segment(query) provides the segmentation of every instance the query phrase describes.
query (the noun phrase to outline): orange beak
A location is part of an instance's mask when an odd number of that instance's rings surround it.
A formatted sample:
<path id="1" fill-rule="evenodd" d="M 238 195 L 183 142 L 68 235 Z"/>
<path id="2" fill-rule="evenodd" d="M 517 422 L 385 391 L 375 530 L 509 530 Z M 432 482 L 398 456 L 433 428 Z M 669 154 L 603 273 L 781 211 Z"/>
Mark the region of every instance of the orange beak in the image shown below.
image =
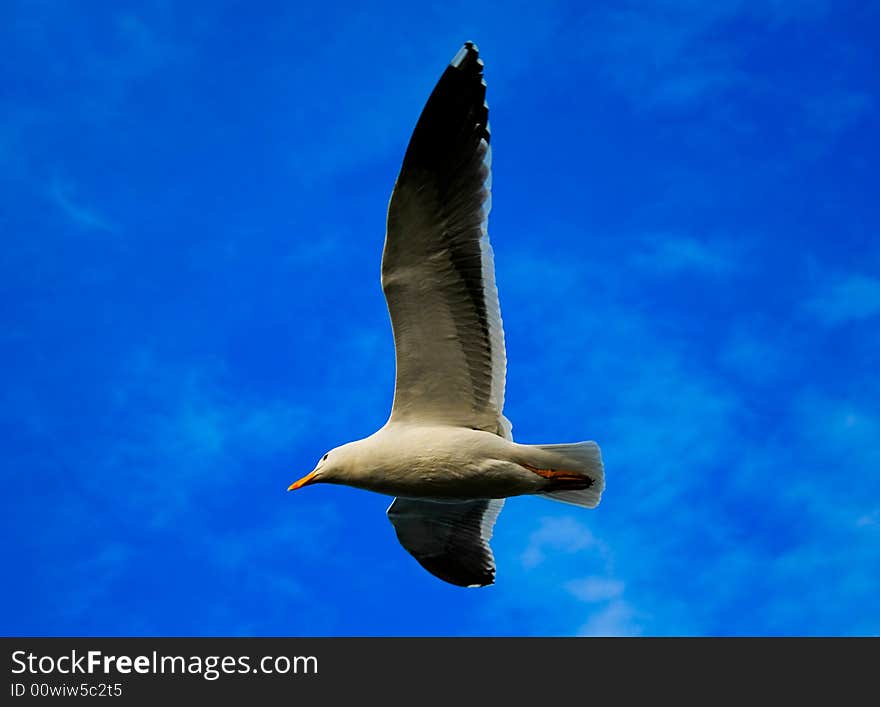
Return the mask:
<path id="1" fill-rule="evenodd" d="M 309 474 L 295 482 L 288 487 L 288 491 L 296 490 L 312 482 L 317 474 L 317 471 L 313 471 L 309 473 Z"/>

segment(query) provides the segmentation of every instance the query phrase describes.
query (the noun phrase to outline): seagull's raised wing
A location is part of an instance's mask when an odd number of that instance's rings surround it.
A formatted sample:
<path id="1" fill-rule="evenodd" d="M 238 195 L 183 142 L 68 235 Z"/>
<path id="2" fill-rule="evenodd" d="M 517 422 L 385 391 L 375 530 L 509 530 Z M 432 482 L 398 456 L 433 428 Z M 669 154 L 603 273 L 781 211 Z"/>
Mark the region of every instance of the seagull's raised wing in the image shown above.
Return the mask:
<path id="1" fill-rule="evenodd" d="M 506 363 L 503 332 L 494 273 L 493 256 L 487 233 L 487 218 L 490 205 L 490 156 L 488 118 L 481 62 L 476 46 L 467 42 L 446 69 L 432 93 L 415 127 L 390 201 L 382 266 L 382 283 L 392 322 L 396 354 L 396 386 L 390 422 L 449 423 L 507 435 L 509 423 L 502 417 Z"/>

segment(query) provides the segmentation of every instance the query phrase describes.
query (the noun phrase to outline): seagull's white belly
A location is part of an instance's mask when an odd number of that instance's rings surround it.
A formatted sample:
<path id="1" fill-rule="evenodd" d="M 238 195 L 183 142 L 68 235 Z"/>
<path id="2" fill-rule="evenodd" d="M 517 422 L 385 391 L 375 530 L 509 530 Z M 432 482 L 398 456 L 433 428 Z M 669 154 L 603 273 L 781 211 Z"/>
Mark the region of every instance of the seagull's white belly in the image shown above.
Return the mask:
<path id="1" fill-rule="evenodd" d="M 465 428 L 446 426 L 425 427 L 408 424 L 389 424 L 371 437 L 361 442 L 359 465 L 355 478 L 348 481 L 350 485 L 390 495 L 417 498 L 452 499 L 499 498 L 538 492 L 546 481 L 517 462 L 517 445 L 494 434 Z"/>

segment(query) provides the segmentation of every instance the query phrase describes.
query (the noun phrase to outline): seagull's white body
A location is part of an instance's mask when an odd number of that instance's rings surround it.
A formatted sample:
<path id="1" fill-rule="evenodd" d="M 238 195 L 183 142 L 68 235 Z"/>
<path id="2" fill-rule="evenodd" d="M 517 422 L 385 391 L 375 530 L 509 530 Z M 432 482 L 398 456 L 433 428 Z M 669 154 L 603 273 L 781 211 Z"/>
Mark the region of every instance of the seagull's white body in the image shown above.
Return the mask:
<path id="1" fill-rule="evenodd" d="M 318 482 L 343 484 L 396 497 L 387 512 L 401 543 L 427 570 L 446 581 L 463 586 L 484 586 L 494 581 L 494 559 L 488 544 L 495 521 L 506 497 L 532 493 L 584 507 L 596 507 L 605 485 L 600 448 L 593 442 L 558 445 L 523 445 L 512 442 L 510 422 L 503 416 L 506 361 L 504 338 L 487 221 L 489 209 L 490 159 L 488 120 L 481 60 L 473 43 L 466 43 L 445 71 L 431 95 L 414 130 L 390 202 L 382 268 L 382 284 L 393 326 L 396 357 L 396 385 L 391 415 L 385 426 L 369 437 L 329 451 L 310 474 L 292 485 L 291 489 Z"/>
<path id="2" fill-rule="evenodd" d="M 530 445 L 520 445 L 488 432 L 447 425 L 422 425 L 414 423 L 390 423 L 368 438 L 347 444 L 329 453 L 335 460 L 333 466 L 343 470 L 340 483 L 388 495 L 435 500 L 499 499 L 517 495 L 539 493 L 545 489 L 547 480 L 522 465 L 527 464 L 536 468 L 548 468 L 559 459 Z M 325 481 L 336 482 L 334 471 Z"/>

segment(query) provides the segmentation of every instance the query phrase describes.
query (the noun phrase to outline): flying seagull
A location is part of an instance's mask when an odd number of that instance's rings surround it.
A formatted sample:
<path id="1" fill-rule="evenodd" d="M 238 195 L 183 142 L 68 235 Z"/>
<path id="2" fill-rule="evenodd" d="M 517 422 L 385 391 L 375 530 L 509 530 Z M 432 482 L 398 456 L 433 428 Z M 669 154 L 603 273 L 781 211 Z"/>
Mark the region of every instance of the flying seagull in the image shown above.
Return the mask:
<path id="1" fill-rule="evenodd" d="M 503 414 L 506 360 L 503 330 L 487 223 L 490 201 L 490 139 L 482 62 L 475 45 L 467 41 L 444 71 L 422 112 L 410 140 L 389 204 L 381 277 L 393 329 L 396 357 L 396 383 L 390 419 L 381 429 L 367 438 L 342 445 L 324 455 L 313 471 L 290 486 L 288 491 L 317 483 L 343 484 L 396 497 L 386 512 L 402 545 L 428 572 L 453 585 L 479 587 L 494 583 L 495 565 L 489 542 L 498 515 L 507 497 L 529 493 L 591 509 L 598 505 L 605 484 L 600 448 L 592 441 L 569 444 L 525 445 L 512 442 L 511 424 Z"/>

